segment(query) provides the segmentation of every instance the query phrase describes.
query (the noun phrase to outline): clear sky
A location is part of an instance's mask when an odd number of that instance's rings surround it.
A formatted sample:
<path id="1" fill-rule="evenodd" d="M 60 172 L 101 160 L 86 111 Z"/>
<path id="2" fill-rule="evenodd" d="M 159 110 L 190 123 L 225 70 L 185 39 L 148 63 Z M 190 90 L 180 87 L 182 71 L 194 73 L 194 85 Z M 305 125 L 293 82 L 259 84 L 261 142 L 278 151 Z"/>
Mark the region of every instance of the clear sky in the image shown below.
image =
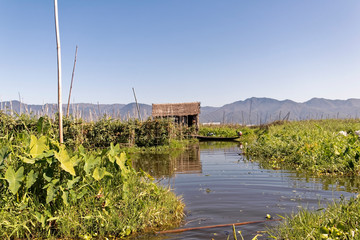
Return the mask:
<path id="1" fill-rule="evenodd" d="M 134 101 L 132 87 L 134 87 L 139 102 L 150 104 L 200 101 L 203 106 L 218 106 L 252 97 L 268 97 L 281 100 L 286 99 L 303 102 L 315 97 L 334 99 L 360 98 L 360 0 L 354 0 L 164 0 L 58 0 L 62 62 L 63 103 L 67 102 L 76 44 L 79 48 L 72 95 L 74 102 L 98 103 L 128 103 Z M 0 97 L 3 101 L 21 98 L 26 103 L 32 104 L 57 103 L 57 71 L 56 42 L 54 20 L 54 2 L 50 0 L 0 0 Z"/>

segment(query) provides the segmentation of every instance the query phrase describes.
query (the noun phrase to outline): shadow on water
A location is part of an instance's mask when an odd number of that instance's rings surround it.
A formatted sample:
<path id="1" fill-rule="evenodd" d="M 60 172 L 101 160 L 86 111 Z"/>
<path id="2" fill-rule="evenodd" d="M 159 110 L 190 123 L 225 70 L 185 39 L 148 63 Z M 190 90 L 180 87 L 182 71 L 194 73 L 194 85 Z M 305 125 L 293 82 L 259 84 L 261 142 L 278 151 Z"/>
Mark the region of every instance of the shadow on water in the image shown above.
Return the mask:
<path id="1" fill-rule="evenodd" d="M 132 157 L 134 167 L 148 172 L 164 185 L 170 185 L 175 193 L 182 196 L 186 205 L 186 218 L 184 224 L 179 228 L 187 228 L 212 225 L 264 220 L 267 213 L 273 216 L 290 214 L 301 208 L 317 209 L 330 201 L 338 200 L 340 196 L 350 197 L 352 192 L 358 191 L 360 184 L 360 178 L 353 178 L 315 177 L 289 170 L 274 170 L 255 161 L 249 161 L 241 153 L 241 144 L 230 142 L 205 142 L 190 147 L 185 152 L 168 154 L 141 154 Z M 218 228 L 192 231 L 176 234 L 138 236 L 136 239 L 227 239 L 228 235 L 232 235 L 232 227 Z M 250 239 L 260 232 L 266 230 L 266 224 L 245 225 L 237 227 L 242 233 L 245 239 Z"/>

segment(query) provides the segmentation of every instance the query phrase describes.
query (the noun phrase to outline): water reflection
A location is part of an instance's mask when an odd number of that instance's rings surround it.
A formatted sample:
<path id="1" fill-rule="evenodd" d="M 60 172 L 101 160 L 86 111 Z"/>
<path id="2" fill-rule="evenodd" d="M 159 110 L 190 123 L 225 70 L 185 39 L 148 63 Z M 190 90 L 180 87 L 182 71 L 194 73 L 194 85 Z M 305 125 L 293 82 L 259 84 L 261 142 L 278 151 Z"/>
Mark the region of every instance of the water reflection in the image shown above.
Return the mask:
<path id="1" fill-rule="evenodd" d="M 354 192 L 358 192 L 360 188 L 360 176 L 343 176 L 321 175 L 317 176 L 313 174 L 305 172 L 297 172 L 291 169 L 284 168 L 276 171 L 285 172 L 292 172 L 291 179 L 296 180 L 293 184 L 301 184 L 305 182 L 308 183 L 313 183 L 313 187 L 317 186 L 323 190 L 330 191 L 339 191 Z M 253 159 L 252 161 L 259 163 L 259 167 L 263 169 L 273 170 L 271 163 L 270 163 L 265 160 L 259 160 Z M 293 187 L 299 187 L 298 185 Z M 246 159 L 243 160 L 247 161 Z"/>
<path id="2" fill-rule="evenodd" d="M 171 154 L 137 154 L 130 156 L 133 160 L 133 165 L 135 169 L 141 169 L 148 172 L 149 174 L 158 179 L 163 178 L 170 178 L 177 174 L 202 174 L 202 167 L 200 159 L 200 148 L 199 144 L 195 144 L 188 147 L 186 151 L 180 152 L 175 152 Z"/>
<path id="3" fill-rule="evenodd" d="M 290 179 L 295 180 L 291 182 L 293 188 L 304 187 L 305 183 L 307 188 L 320 188 L 317 190 L 354 192 L 358 192 L 360 188 L 360 177 L 330 176 L 326 175 L 322 176 L 314 176 L 314 175 L 302 172 L 296 172 L 290 169 L 286 169 L 274 170 L 270 164 L 263 160 L 258 161 L 254 160 L 249 160 L 241 154 L 243 148 L 241 142 L 202 142 L 202 143 L 189 146 L 184 152 L 176 151 L 170 154 L 134 154 L 130 157 L 133 159 L 133 165 L 135 169 L 141 169 L 147 172 L 156 179 L 168 178 L 172 178 L 177 174 L 200 174 L 203 172 L 202 167 L 202 163 L 200 157 L 200 150 L 218 151 L 220 149 L 226 153 L 234 153 L 239 155 L 238 160 L 239 161 L 256 163 L 262 169 L 270 170 L 286 174 L 291 172 Z"/>
<path id="4" fill-rule="evenodd" d="M 280 170 L 274 170 L 268 165 L 255 161 L 246 159 L 243 155 L 240 143 L 218 142 L 205 142 L 190 147 L 187 151 L 180 153 L 174 153 L 166 155 L 152 154 L 141 154 L 132 157 L 135 168 L 145 170 L 158 179 L 166 178 L 175 193 L 182 196 L 186 205 L 187 216 L 183 228 L 211 225 L 263 220 L 267 213 L 272 216 L 289 214 L 303 207 L 315 210 L 319 208 L 319 204 L 325 204 L 329 201 L 336 200 L 342 195 L 348 197 L 353 195 L 349 192 L 357 191 L 360 186 L 360 178 L 338 177 L 339 178 L 324 176 L 316 177 L 286 169 Z M 186 232 L 177 235 L 157 236 L 144 236 L 140 239 L 201 239 L 225 239 L 232 228 L 220 229 Z M 265 230 L 265 224 L 243 226 L 237 230 L 242 230 L 245 239 L 252 239 L 258 231 Z"/>

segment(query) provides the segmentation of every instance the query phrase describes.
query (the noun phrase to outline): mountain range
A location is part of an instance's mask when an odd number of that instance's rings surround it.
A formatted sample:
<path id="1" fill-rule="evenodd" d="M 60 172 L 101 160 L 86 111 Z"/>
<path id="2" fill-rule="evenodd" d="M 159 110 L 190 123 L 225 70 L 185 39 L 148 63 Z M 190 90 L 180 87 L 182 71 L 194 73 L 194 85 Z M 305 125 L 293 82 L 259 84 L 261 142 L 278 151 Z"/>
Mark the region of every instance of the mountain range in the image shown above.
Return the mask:
<path id="1" fill-rule="evenodd" d="M 294 120 L 318 119 L 341 118 L 358 118 L 360 115 L 360 99 L 334 100 L 319 98 L 313 98 L 308 101 L 301 103 L 295 102 L 291 100 L 278 100 L 270 98 L 259 98 L 253 97 L 242 101 L 238 101 L 218 107 L 205 106 L 201 107 L 200 120 L 201 123 L 239 123 L 248 125 L 255 124 L 261 124 L 283 119 Z M 89 121 L 95 121 L 104 116 L 125 120 L 133 118 L 138 118 L 140 111 L 140 118 L 145 119 L 151 116 L 152 106 L 147 104 L 139 104 L 139 113 L 135 103 L 123 104 L 100 104 L 78 103 L 70 105 L 69 112 L 71 115 L 82 118 Z M 45 115 L 54 116 L 57 111 L 57 104 L 31 105 L 14 100 L 0 103 L 0 109 L 10 114 L 15 112 L 18 113 L 30 113 L 34 115 Z M 65 116 L 67 107 L 63 104 L 63 111 Z"/>

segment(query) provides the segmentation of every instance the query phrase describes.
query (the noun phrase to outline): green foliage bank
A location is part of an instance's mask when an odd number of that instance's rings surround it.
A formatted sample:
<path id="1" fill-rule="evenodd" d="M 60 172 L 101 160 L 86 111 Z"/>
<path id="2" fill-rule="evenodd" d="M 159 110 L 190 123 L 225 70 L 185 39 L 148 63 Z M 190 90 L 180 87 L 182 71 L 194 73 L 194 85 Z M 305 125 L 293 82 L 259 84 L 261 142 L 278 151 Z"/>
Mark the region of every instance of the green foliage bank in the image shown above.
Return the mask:
<path id="1" fill-rule="evenodd" d="M 360 173 L 360 141 L 356 131 L 360 129 L 360 122 L 355 120 L 322 120 L 314 121 L 286 122 L 280 125 L 272 125 L 257 130 L 257 140 L 248 146 L 245 150 L 247 154 L 256 159 L 261 159 L 266 162 L 272 167 L 276 169 L 285 166 L 291 167 L 301 171 L 303 170 L 312 172 L 316 174 L 349 175 L 356 175 Z"/>
<path id="2" fill-rule="evenodd" d="M 89 239 L 93 237 L 113 239 L 139 233 L 176 226 L 182 221 L 184 204 L 168 189 L 155 184 L 151 176 L 144 172 L 137 172 L 132 168 L 131 161 L 119 146 L 109 143 L 110 147 L 88 150 L 81 145 L 75 145 L 76 151 L 58 143 L 52 134 L 56 131 L 50 121 L 42 119 L 36 121 L 25 117 L 16 119 L 12 118 L 0 121 L 0 129 L 1 133 L 0 142 L 0 239 L 24 238 L 28 239 L 65 238 Z"/>

